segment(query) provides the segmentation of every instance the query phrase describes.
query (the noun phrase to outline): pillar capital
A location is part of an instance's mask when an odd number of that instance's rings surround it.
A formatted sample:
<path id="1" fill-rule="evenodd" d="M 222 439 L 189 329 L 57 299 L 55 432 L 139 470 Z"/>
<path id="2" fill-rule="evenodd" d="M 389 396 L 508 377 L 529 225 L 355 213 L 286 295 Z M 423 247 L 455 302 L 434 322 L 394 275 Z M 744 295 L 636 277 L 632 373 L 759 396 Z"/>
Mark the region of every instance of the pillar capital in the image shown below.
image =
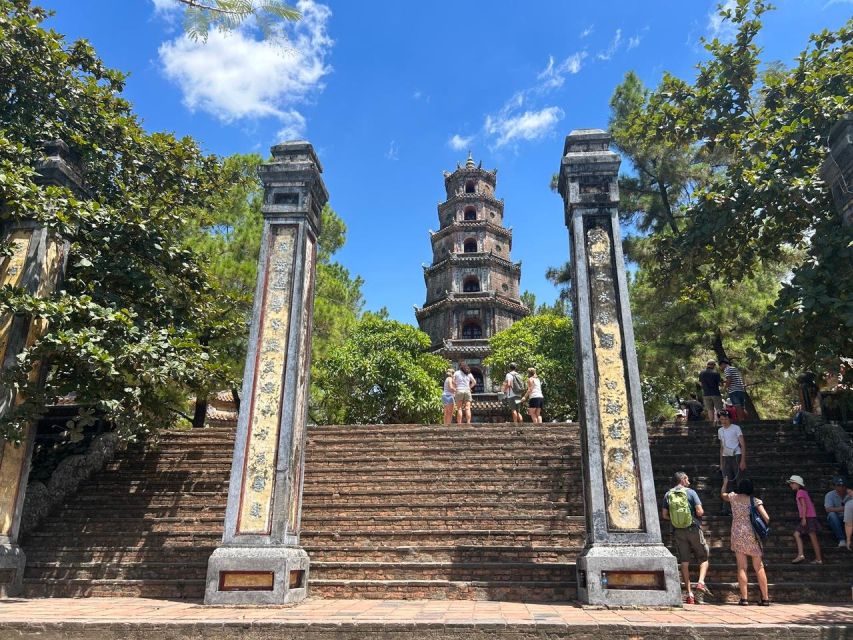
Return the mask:
<path id="1" fill-rule="evenodd" d="M 275 145 L 271 149 L 273 159 L 259 167 L 258 174 L 264 188 L 264 200 L 262 211 L 265 218 L 283 219 L 288 218 L 303 218 L 307 219 L 314 234 L 319 234 L 321 225 L 321 212 L 328 200 L 329 196 L 322 178 L 322 167 L 312 145 L 305 141 L 290 141 Z"/>

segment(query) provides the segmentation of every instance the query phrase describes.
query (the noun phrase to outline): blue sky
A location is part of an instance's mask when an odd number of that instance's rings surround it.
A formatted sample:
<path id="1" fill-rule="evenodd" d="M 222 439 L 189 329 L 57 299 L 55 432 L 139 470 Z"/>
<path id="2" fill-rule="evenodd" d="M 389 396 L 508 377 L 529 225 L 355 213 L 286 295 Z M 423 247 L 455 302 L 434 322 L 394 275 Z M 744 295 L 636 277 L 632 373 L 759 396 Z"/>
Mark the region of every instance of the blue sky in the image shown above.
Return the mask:
<path id="1" fill-rule="evenodd" d="M 548 189 L 551 174 L 558 169 L 564 136 L 573 128 L 607 127 L 609 97 L 626 72 L 634 69 L 647 85 L 656 85 L 664 70 L 689 79 L 704 54 L 698 38 L 727 32 L 714 16 L 715 0 L 544 0 L 523 3 L 516 0 L 405 2 L 386 0 L 371 2 L 299 0 L 305 19 L 293 29 L 286 49 L 265 46 L 251 32 L 212 36 L 205 46 L 184 39 L 175 0 L 42 0 L 38 3 L 57 12 L 48 24 L 71 39 L 88 38 L 108 65 L 130 73 L 125 94 L 148 129 L 194 136 L 206 151 L 223 155 L 254 151 L 266 155 L 272 143 L 300 136 L 312 141 L 320 156 L 332 205 L 348 224 L 348 242 L 337 258 L 363 280 L 367 309 L 387 307 L 393 318 L 415 324 L 412 306 L 423 304 L 425 293 L 421 264 L 431 261 L 428 229 L 438 229 L 436 204 L 444 198 L 442 172 L 465 160 L 469 147 L 486 168 L 498 168 L 497 195 L 505 200 L 505 223 L 514 229 L 512 259 L 522 262 L 522 288 L 532 291 L 540 301 L 552 301 L 557 293 L 544 277 L 545 269 L 567 260 L 568 243 L 560 199 Z M 761 40 L 766 60 L 792 61 L 804 46 L 810 33 L 842 25 L 853 10 L 853 0 L 777 0 L 778 9 L 767 16 Z"/>

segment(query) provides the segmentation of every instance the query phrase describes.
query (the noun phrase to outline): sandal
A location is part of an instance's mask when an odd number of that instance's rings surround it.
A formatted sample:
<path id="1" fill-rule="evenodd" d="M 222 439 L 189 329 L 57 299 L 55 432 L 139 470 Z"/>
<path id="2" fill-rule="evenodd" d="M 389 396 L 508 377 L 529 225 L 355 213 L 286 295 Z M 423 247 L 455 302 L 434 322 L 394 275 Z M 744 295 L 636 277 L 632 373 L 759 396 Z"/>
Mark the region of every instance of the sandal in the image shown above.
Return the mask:
<path id="1" fill-rule="evenodd" d="M 758 604 L 760 606 L 765 606 L 763 607 L 770 606 L 770 602 L 769 599 L 761 599 Z"/>
<path id="2" fill-rule="evenodd" d="M 803 555 L 798 555 L 798 556 L 790 562 L 793 564 L 798 564 L 804 562 L 805 558 Z"/>
<path id="3" fill-rule="evenodd" d="M 824 561 L 815 559 L 816 560 L 811 561 L 810 564 L 818 565 L 822 565 Z"/>
<path id="4" fill-rule="evenodd" d="M 749 604 L 748 600 L 745 598 L 741 598 L 738 604 L 742 606 L 748 606 Z"/>

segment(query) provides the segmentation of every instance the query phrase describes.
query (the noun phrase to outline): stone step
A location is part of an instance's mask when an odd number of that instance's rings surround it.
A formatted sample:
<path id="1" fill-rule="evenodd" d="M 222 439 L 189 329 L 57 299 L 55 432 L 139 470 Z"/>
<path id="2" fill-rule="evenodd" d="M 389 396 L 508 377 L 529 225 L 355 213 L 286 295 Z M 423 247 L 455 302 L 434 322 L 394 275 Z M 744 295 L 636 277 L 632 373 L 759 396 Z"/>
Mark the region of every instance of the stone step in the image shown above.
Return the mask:
<path id="1" fill-rule="evenodd" d="M 143 547 L 180 546 L 200 544 L 210 546 L 216 546 L 222 539 L 222 531 L 213 531 L 179 532 L 169 530 L 165 531 L 118 531 L 91 533 L 87 534 L 85 540 L 80 539 L 76 532 L 67 532 L 67 538 L 77 539 L 81 545 L 100 547 L 109 547 L 113 545 L 125 547 Z M 26 550 L 41 546 L 50 547 L 63 546 L 64 537 L 60 537 L 54 532 L 40 529 L 28 534 L 23 545 Z"/>
<path id="2" fill-rule="evenodd" d="M 386 489 L 390 488 L 415 489 L 427 493 L 434 490 L 468 487 L 473 491 L 484 490 L 500 490 L 504 491 L 525 488 L 549 489 L 558 495 L 578 488 L 578 481 L 564 476 L 554 478 L 531 475 L 509 477 L 495 476 L 472 479 L 458 478 L 436 478 L 432 477 L 418 478 L 377 478 L 365 483 L 357 478 L 335 481 L 331 479 L 314 479 L 307 473 L 303 484 L 306 489 L 319 490 L 336 490 L 343 493 L 369 486 Z"/>
<path id="3" fill-rule="evenodd" d="M 158 562 L 179 565 L 184 563 L 205 562 L 221 540 L 221 536 L 217 539 L 208 541 L 203 544 L 195 543 L 173 546 L 152 547 L 111 545 L 107 546 L 80 545 L 74 546 L 65 546 L 58 544 L 51 548 L 27 548 L 27 562 L 53 563 L 83 563 L 120 564 L 126 562 Z"/>
<path id="4" fill-rule="evenodd" d="M 301 536 L 302 543 L 307 546 L 323 545 L 327 546 L 333 543 L 338 543 L 345 546 L 374 544 L 395 547 L 443 544 L 462 545 L 504 545 L 526 543 L 534 546 L 538 544 L 548 546 L 555 545 L 578 546 L 583 544 L 585 536 L 584 528 L 580 527 L 578 531 L 558 531 L 519 529 L 472 530 L 468 529 L 402 530 L 340 531 L 313 530 L 303 529 Z"/>
<path id="5" fill-rule="evenodd" d="M 523 487 L 509 489 L 495 488 L 477 488 L 454 486 L 447 488 L 428 488 L 430 490 L 393 488 L 387 489 L 362 488 L 342 493 L 336 488 L 306 488 L 303 493 L 303 505 L 313 505 L 336 504 L 367 505 L 392 503 L 400 500 L 425 504 L 443 504 L 446 500 L 462 504 L 496 502 L 506 503 L 516 501 L 545 503 L 550 502 L 577 505 L 583 505 L 582 497 L 574 493 L 570 495 L 566 492 L 554 492 L 551 488 L 535 489 Z"/>
<path id="6" fill-rule="evenodd" d="M 308 552 L 312 562 L 364 562 L 387 563 L 422 561 L 450 563 L 457 562 L 518 562 L 573 563 L 583 546 L 551 546 L 535 543 L 531 545 L 527 543 L 501 546 L 495 543 L 480 545 L 445 545 L 427 544 L 416 546 L 393 546 L 389 544 L 349 545 L 340 542 L 322 545 L 312 544 L 310 540 L 303 537 L 304 548 Z"/>
<path id="7" fill-rule="evenodd" d="M 360 532 L 375 530 L 413 531 L 420 530 L 470 530 L 474 531 L 493 530 L 512 530 L 525 529 L 547 531 L 581 532 L 585 530 L 585 521 L 583 516 L 570 516 L 563 514 L 547 516 L 498 515 L 488 516 L 446 516 L 442 517 L 420 516 L 361 516 L 342 519 L 321 515 L 304 514 L 302 520 L 303 529 L 345 532 L 351 531 Z"/>
<path id="8" fill-rule="evenodd" d="M 23 595 L 28 598 L 49 597 L 71 598 L 76 597 L 126 597 L 168 599 L 200 599 L 204 597 L 205 580 L 157 580 L 153 579 L 137 580 L 103 580 L 31 579 L 25 577 L 23 583 Z"/>
<path id="9" fill-rule="evenodd" d="M 373 581 L 367 580 L 325 580 L 309 578 L 309 594 L 313 597 L 340 599 L 408 599 L 503 601 L 534 602 L 558 602 L 575 600 L 577 595 L 575 582 L 562 581 L 530 582 L 487 581 L 477 582 L 434 580 Z"/>

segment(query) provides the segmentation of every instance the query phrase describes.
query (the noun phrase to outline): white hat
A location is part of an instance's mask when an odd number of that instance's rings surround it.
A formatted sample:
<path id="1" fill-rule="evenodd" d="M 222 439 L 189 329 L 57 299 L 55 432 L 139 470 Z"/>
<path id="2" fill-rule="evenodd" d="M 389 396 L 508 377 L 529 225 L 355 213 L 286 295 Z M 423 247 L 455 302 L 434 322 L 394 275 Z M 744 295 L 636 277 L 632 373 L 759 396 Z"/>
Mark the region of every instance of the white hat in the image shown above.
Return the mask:
<path id="1" fill-rule="evenodd" d="M 788 483 L 795 483 L 799 485 L 801 486 L 799 487 L 805 487 L 805 485 L 804 481 L 802 477 L 798 475 L 793 475 L 785 482 Z"/>

